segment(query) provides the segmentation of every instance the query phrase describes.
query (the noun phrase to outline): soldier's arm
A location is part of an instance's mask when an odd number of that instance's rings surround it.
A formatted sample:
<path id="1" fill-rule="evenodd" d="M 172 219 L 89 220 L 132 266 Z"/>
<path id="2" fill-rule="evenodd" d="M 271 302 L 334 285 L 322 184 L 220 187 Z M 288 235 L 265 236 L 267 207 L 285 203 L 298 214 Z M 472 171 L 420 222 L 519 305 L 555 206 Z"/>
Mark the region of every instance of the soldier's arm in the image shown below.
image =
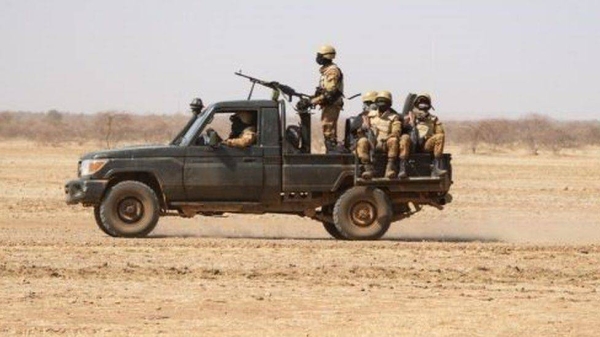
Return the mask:
<path id="1" fill-rule="evenodd" d="M 253 131 L 244 131 L 240 137 L 226 140 L 226 145 L 237 148 L 245 148 L 249 146 L 254 144 L 256 140 L 256 133 Z"/>
<path id="2" fill-rule="evenodd" d="M 331 68 L 326 71 L 324 75 L 323 90 L 326 92 L 313 98 L 312 101 L 313 104 L 321 104 L 325 99 L 327 95 L 334 95 L 338 89 L 341 76 L 341 72 L 336 68 Z"/>
<path id="3" fill-rule="evenodd" d="M 391 127 L 391 131 L 390 136 L 393 137 L 399 138 L 401 134 L 402 127 L 402 123 L 399 116 L 398 116 L 393 119 Z"/>
<path id="4" fill-rule="evenodd" d="M 443 126 L 441 122 L 438 118 L 436 118 L 434 126 L 434 134 L 445 134 Z"/>

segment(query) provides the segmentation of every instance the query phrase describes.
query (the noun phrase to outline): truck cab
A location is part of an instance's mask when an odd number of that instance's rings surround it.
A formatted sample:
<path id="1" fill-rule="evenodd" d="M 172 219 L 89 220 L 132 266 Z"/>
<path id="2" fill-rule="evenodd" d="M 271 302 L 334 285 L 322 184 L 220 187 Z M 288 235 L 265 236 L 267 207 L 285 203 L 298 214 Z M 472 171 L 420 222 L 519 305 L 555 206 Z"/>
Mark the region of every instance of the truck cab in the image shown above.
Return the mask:
<path id="1" fill-rule="evenodd" d="M 311 154 L 310 112 L 299 111 L 300 125 L 288 124 L 285 102 L 272 100 L 244 100 L 215 103 L 193 117 L 170 144 L 162 146 L 144 146 L 94 152 L 84 155 L 79 162 L 78 178 L 67 183 L 65 187 L 67 203 L 93 207 L 97 226 L 110 236 L 143 237 L 153 230 L 161 216 L 175 215 L 184 217 L 209 216 L 225 212 L 240 213 L 280 213 L 309 217 L 321 223 L 334 238 L 355 240 L 377 239 L 384 235 L 391 223 L 408 217 L 428 205 L 439 209 L 452 200 L 448 192 L 452 183 L 450 154 L 444 156 L 444 165 L 449 173 L 443 177 L 430 177 L 431 156 L 427 154 L 413 154 L 408 165 L 410 177 L 402 180 L 376 178 L 366 181 L 359 178 L 356 160 L 350 149 L 334 154 Z M 227 138 L 231 128 L 230 116 L 238 112 L 251 112 L 258 136 L 255 143 L 245 148 L 237 148 L 224 145 L 220 140 Z"/>

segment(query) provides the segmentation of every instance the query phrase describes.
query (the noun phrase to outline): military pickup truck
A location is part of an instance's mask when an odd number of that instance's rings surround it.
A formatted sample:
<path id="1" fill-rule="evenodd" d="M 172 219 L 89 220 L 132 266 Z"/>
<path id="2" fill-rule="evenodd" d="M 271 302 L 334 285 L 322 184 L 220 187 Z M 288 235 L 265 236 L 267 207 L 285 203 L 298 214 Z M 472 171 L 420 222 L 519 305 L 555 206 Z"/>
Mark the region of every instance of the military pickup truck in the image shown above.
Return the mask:
<path id="1" fill-rule="evenodd" d="M 409 178 L 400 180 L 379 178 L 361 180 L 355 157 L 349 149 L 346 153 L 324 154 L 311 154 L 310 131 L 310 113 L 300 113 L 299 123 L 286 123 L 286 102 L 282 100 L 242 100 L 215 103 L 193 116 L 175 139 L 169 145 L 131 147 L 87 153 L 78 162 L 78 179 L 68 182 L 65 187 L 67 203 L 92 207 L 97 225 L 106 234 L 116 237 L 143 237 L 152 232 L 161 216 L 192 217 L 196 215 L 211 216 L 227 213 L 275 213 L 296 215 L 310 218 L 322 223 L 326 231 L 336 239 L 359 240 L 371 240 L 381 238 L 393 222 L 409 217 L 428 205 L 440 209 L 452 199 L 448 191 L 452 183 L 451 155 L 444 155 L 443 166 L 449 173 L 441 177 L 431 177 L 431 154 L 413 154 L 408 162 Z M 228 133 L 228 117 L 239 111 L 251 112 L 255 117 L 258 139 L 254 145 L 242 149 L 225 146 L 218 141 Z M 383 168 L 378 167 L 380 177 Z"/>

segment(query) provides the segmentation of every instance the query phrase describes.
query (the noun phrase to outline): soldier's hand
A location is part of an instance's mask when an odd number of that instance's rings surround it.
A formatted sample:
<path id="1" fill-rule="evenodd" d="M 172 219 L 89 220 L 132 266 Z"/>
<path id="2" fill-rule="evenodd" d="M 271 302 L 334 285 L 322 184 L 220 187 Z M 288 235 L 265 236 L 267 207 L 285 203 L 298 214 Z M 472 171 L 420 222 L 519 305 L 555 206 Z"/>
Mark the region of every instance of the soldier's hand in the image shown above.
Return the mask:
<path id="1" fill-rule="evenodd" d="M 310 100 L 305 98 L 304 98 L 300 100 L 299 100 L 296 105 L 296 109 L 301 111 L 308 110 L 312 105 Z"/>

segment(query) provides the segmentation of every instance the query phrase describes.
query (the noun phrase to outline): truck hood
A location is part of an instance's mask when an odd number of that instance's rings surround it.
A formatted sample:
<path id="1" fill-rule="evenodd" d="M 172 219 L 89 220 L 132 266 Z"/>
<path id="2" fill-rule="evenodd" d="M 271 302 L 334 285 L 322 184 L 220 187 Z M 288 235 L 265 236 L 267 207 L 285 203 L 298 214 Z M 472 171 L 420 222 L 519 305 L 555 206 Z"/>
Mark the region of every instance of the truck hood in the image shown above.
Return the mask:
<path id="1" fill-rule="evenodd" d="M 89 159 L 107 159 L 128 158 L 126 159 L 139 158 L 168 157 L 175 157 L 183 153 L 183 148 L 179 146 L 169 145 L 141 145 L 137 146 L 133 146 L 116 149 L 91 152 L 86 154 L 81 157 L 82 160 Z"/>

